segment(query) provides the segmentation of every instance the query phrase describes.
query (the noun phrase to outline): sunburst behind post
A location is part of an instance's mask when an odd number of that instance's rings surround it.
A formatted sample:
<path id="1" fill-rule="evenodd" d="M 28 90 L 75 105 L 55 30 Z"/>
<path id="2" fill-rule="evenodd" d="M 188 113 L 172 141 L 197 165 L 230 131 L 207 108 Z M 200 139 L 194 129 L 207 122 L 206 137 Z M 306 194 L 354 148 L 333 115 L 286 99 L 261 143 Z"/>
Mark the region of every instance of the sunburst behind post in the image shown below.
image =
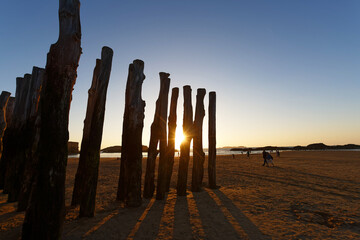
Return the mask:
<path id="1" fill-rule="evenodd" d="M 182 130 L 182 128 L 178 128 L 176 129 L 175 142 L 175 149 L 180 150 L 180 146 L 183 141 L 185 138 L 185 136 Z"/>

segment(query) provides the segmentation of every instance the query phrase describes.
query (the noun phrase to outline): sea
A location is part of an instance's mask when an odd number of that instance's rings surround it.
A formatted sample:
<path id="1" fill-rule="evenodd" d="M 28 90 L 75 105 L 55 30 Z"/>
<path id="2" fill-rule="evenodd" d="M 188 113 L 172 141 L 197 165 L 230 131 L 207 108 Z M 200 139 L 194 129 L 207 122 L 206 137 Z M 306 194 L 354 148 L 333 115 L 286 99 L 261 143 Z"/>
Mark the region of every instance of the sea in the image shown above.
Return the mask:
<path id="1" fill-rule="evenodd" d="M 231 148 L 217 148 L 216 154 L 219 155 L 223 155 L 242 154 L 246 154 L 246 151 L 230 151 Z M 100 158 L 119 158 L 121 157 L 121 153 L 100 153 Z M 335 150 L 338 151 L 360 151 L 360 149 L 345 149 L 343 150 Z M 72 155 L 67 156 L 70 158 L 79 158 L 80 154 L 76 154 Z M 260 154 L 263 152 L 260 150 L 256 151 L 251 151 L 250 154 Z M 205 156 L 206 155 L 208 155 L 208 149 L 204 149 Z M 147 152 L 144 152 L 142 153 L 143 157 L 147 157 Z M 279 152 L 294 151 L 292 150 L 282 150 Z M 175 152 L 175 156 L 179 156 L 179 152 Z M 190 155 L 191 156 L 193 156 L 193 153 L 191 148 Z M 322 150 L 325 151 L 335 151 L 333 150 Z M 313 151 L 311 150 L 304 150 L 307 151 Z M 320 150 L 315 150 L 318 151 Z"/>

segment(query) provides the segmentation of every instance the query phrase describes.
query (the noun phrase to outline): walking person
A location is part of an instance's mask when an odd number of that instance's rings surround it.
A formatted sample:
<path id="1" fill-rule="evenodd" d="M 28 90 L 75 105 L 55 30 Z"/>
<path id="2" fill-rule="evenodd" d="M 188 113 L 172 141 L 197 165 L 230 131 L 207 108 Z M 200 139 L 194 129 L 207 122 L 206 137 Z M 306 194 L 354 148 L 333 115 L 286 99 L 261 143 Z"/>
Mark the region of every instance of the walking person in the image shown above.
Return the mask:
<path id="1" fill-rule="evenodd" d="M 267 153 L 264 149 L 262 153 L 264 161 L 264 162 L 262 166 L 265 166 L 265 163 L 268 167 L 267 158 L 266 160 L 267 154 Z"/>
<path id="2" fill-rule="evenodd" d="M 266 160 L 268 165 L 266 166 L 269 166 L 269 163 L 272 164 L 273 168 L 274 167 L 273 158 L 270 153 L 267 153 L 266 156 Z"/>

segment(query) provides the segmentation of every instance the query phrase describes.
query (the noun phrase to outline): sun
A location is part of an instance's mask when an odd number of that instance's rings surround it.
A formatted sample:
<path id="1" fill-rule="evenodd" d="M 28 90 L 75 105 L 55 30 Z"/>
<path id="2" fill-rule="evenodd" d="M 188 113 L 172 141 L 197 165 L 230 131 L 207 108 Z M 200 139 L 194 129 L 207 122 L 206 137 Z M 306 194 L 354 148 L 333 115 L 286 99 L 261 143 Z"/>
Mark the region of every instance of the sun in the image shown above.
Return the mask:
<path id="1" fill-rule="evenodd" d="M 185 138 L 184 134 L 183 133 L 182 128 L 178 128 L 176 129 L 175 138 L 175 149 L 180 150 L 180 146 L 182 142 Z"/>

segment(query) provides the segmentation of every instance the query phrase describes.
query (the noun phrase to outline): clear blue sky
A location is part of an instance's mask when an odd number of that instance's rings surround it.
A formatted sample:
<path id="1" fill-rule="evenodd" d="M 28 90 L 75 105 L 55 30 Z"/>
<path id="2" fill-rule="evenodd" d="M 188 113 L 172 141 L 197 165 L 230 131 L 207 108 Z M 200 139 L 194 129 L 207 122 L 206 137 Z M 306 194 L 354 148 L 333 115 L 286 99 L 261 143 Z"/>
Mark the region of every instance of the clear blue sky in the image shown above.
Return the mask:
<path id="1" fill-rule="evenodd" d="M 171 87 L 180 87 L 178 118 L 178 127 L 182 126 L 182 86 L 188 84 L 193 88 L 193 106 L 195 106 L 196 89 L 202 87 L 217 92 L 217 146 L 305 145 L 316 142 L 323 142 L 330 145 L 352 143 L 360 144 L 360 0 L 336 1 L 305 1 L 301 0 L 267 1 L 215 1 L 211 0 L 193 1 L 125 1 L 103 0 L 99 1 L 81 1 L 82 51 L 70 114 L 70 140 L 81 142 L 87 99 L 87 91 L 90 87 L 95 60 L 100 57 L 101 48 L 106 45 L 115 50 L 106 107 L 103 141 L 102 147 L 121 144 L 121 138 L 125 88 L 129 63 L 138 58 L 145 61 L 145 80 L 143 86 L 143 98 L 146 102 L 143 144 L 148 145 L 155 104 L 159 89 L 158 71 L 171 73 Z M 34 0 L 3 1 L 0 14 L 0 89 L 15 93 L 15 78 L 31 72 L 32 66 L 45 67 L 47 53 L 51 44 L 56 42 L 58 35 L 58 1 Z M 207 146 L 207 114 L 204 123 L 204 145 Z M 205 100 L 207 112 L 208 94 Z"/>

